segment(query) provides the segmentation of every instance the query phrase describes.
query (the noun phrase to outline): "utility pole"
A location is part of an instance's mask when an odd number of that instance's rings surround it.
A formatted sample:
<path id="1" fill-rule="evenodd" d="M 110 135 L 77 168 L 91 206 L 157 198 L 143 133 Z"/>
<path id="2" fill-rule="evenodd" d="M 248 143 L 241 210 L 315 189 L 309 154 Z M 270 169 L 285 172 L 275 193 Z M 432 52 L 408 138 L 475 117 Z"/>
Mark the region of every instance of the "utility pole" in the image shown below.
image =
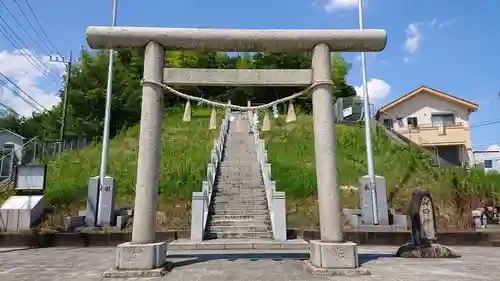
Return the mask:
<path id="1" fill-rule="evenodd" d="M 66 87 L 63 98 L 63 107 L 62 111 L 60 131 L 59 144 L 59 154 L 61 154 L 63 150 L 63 145 L 64 141 L 65 133 L 67 110 L 68 98 L 70 87 L 71 68 L 72 64 L 72 53 L 70 50 L 69 59 L 70 60 L 65 60 L 64 57 L 60 58 L 61 57 L 54 57 L 50 56 L 50 60 L 51 62 L 55 62 L 64 63 L 66 66 Z"/>
<path id="2" fill-rule="evenodd" d="M 373 216 L 373 221 L 375 225 L 379 225 L 379 219 L 376 188 L 376 184 L 374 170 L 373 152 L 371 134 L 371 125 L 370 106 L 369 101 L 367 80 L 366 63 L 366 57 L 364 52 L 361 53 L 363 88 L 362 86 L 364 101 L 364 112 L 365 134 L 366 149 L 367 155 L 367 160 L 369 180 L 372 200 Z M 359 0 L 359 5 L 358 9 L 359 15 L 359 22 L 360 30 L 364 30 L 363 15 L 363 1 Z"/>

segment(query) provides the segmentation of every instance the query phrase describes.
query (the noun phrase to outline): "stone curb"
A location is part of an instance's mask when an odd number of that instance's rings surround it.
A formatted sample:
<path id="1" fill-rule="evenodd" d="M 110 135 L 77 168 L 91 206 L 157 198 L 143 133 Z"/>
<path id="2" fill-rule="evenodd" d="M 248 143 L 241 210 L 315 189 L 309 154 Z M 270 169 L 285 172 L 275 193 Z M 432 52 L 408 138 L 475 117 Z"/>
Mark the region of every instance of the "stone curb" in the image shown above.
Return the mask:
<path id="1" fill-rule="evenodd" d="M 131 232 L 106 232 L 72 233 L 61 232 L 49 233 L 33 233 L 0 233 L 0 247 L 78 247 L 101 246 L 114 246 L 131 240 Z M 474 232 L 443 232 L 438 234 L 438 243 L 444 245 L 467 246 L 489 246 L 500 247 L 500 241 L 496 233 Z M 400 246 L 407 243 L 411 240 L 410 232 L 355 232 L 345 231 L 345 240 L 354 242 L 360 245 L 383 245 Z M 320 239 L 320 233 L 316 230 L 287 229 L 287 235 L 289 239 L 294 239 L 301 238 L 307 241 Z M 190 237 L 189 231 L 167 231 L 165 232 L 157 232 L 156 237 L 157 241 L 165 241 L 169 242 L 177 239 Z"/>

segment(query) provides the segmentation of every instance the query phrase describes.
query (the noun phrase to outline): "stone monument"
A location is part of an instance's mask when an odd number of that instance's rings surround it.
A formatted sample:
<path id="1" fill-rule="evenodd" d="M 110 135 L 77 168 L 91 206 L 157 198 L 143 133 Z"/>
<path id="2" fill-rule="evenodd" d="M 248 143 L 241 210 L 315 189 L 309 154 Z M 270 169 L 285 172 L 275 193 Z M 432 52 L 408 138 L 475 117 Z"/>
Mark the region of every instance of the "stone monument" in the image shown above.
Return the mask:
<path id="1" fill-rule="evenodd" d="M 384 177 L 380 176 L 375 176 L 375 185 L 376 193 L 375 202 L 370 186 L 370 177 L 367 175 L 360 177 L 359 182 L 360 210 L 351 210 L 345 209 L 344 212 L 349 223 L 352 227 L 354 231 L 367 232 L 405 232 L 408 230 L 407 221 L 407 216 L 405 215 L 391 213 L 388 208 L 386 186 L 386 181 Z M 378 220 L 375 220 L 374 210 L 376 210 Z M 377 204 L 377 208 L 373 207 L 374 202 Z"/>
<path id="2" fill-rule="evenodd" d="M 442 245 L 436 243 L 437 239 L 436 222 L 434 204 L 431 196 L 428 191 L 420 189 L 416 189 L 412 194 L 409 211 L 411 219 L 411 235 L 412 239 L 411 243 L 404 245 L 397 250 L 397 257 L 416 258 L 456 258 L 461 256 L 450 249 Z"/>
<path id="3" fill-rule="evenodd" d="M 99 176 L 90 177 L 88 184 L 87 199 L 87 205 L 86 210 L 79 211 L 78 216 L 72 216 L 67 218 L 66 229 L 71 231 L 76 230 L 80 232 L 85 232 L 94 231 L 97 229 L 104 229 L 108 230 L 115 229 L 120 230 L 125 227 L 128 218 L 132 216 L 132 210 L 124 209 L 115 209 L 115 195 L 116 191 L 114 178 L 106 176 L 102 184 L 101 185 Z"/>

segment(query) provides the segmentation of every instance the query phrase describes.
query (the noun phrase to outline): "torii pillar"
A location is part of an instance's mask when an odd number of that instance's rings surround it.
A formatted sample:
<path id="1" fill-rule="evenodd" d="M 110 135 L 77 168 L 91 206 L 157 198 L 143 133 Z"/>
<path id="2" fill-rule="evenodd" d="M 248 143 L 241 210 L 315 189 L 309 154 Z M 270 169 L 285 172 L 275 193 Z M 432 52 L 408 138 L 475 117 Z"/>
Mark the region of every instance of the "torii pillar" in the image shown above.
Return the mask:
<path id="1" fill-rule="evenodd" d="M 186 50 L 260 52 L 313 52 L 312 71 L 312 82 L 331 82 L 330 52 L 380 52 L 386 47 L 386 32 L 382 30 L 277 30 L 195 29 L 136 27 L 94 27 L 87 28 L 86 35 L 89 46 L 94 49 L 145 48 L 144 78 L 148 80 L 163 83 L 163 66 L 165 50 Z M 117 251 L 117 269 L 108 275 L 126 277 L 144 275 L 163 275 L 165 271 L 166 243 L 155 239 L 157 187 L 160 169 L 162 123 L 163 115 L 163 89 L 157 85 L 145 83 L 143 89 L 137 177 L 132 241 L 119 245 Z M 359 264 L 356 244 L 344 241 L 336 158 L 336 150 L 332 90 L 332 86 L 322 83 L 312 89 L 315 151 L 321 239 L 310 242 L 311 256 L 307 264 L 311 270 L 336 274 L 358 268 Z"/>

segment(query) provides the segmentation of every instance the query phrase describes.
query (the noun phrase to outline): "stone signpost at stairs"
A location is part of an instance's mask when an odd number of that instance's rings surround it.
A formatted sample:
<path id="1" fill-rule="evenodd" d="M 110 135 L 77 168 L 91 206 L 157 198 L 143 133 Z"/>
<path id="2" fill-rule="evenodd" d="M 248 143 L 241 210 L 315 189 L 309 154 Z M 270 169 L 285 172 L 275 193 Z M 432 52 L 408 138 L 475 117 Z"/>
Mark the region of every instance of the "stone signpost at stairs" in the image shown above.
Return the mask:
<path id="1" fill-rule="evenodd" d="M 233 84 L 248 86 L 262 85 L 275 86 L 297 85 L 297 81 L 311 87 L 313 103 L 314 134 L 321 237 L 320 241 L 311 241 L 310 269 L 324 273 L 343 271 L 359 267 L 356 244 L 344 241 L 335 148 L 335 136 L 330 65 L 330 52 L 377 52 L 383 50 L 386 44 L 386 32 L 382 30 L 241 30 L 219 29 L 186 29 L 139 27 L 88 27 L 87 32 L 87 42 L 91 48 L 145 48 L 144 73 L 136 192 L 132 241 L 118 246 L 116 276 L 148 276 L 165 273 L 166 242 L 155 241 L 156 204 L 161 152 L 164 83 L 170 83 L 164 76 L 175 76 L 176 69 L 164 69 L 164 55 L 166 50 L 236 51 L 249 52 L 313 52 L 312 70 L 225 70 L 213 76 L 206 76 L 206 70 L 190 70 L 190 77 L 215 85 Z"/>

